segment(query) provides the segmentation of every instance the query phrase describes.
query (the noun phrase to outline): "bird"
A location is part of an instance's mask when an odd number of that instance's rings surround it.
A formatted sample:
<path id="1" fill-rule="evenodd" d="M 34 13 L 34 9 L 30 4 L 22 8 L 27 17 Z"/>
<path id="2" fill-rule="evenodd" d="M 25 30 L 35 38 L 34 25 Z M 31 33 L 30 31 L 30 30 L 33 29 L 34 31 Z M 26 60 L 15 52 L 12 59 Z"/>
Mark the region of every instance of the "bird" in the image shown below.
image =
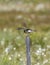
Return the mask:
<path id="1" fill-rule="evenodd" d="M 23 28 L 19 27 L 19 28 L 16 29 L 19 30 L 23 30 L 25 34 L 26 33 L 30 33 L 34 31 L 35 32 L 37 30 L 33 30 L 28 28 Z"/>

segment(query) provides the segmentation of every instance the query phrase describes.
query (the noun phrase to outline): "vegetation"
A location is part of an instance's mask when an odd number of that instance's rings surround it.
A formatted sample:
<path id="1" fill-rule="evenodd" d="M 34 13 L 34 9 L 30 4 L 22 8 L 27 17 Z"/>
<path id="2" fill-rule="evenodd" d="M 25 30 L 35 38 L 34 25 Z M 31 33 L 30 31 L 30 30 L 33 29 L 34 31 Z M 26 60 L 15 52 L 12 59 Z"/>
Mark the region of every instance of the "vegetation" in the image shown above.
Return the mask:
<path id="1" fill-rule="evenodd" d="M 2 30 L 0 30 L 0 65 L 2 64 L 3 65 L 23 65 L 21 64 L 26 65 L 26 51 L 25 38 L 26 35 L 22 32 L 16 31 L 10 28 L 10 29 L 5 28 Z M 32 65 L 38 64 L 42 65 L 40 64 L 46 65 L 50 65 L 50 32 L 45 32 L 47 33 L 43 32 L 34 32 L 36 33 L 31 33 L 30 36 L 32 42 L 31 45 L 31 61 Z"/>
<path id="2" fill-rule="evenodd" d="M 26 34 L 23 33 L 23 31 L 17 31 L 16 28 L 21 27 L 31 28 L 33 31 L 34 29 L 38 31 L 34 32 L 33 32 L 30 34 L 31 42 L 30 46 L 31 50 L 31 64 L 34 65 L 50 65 L 50 7 L 48 7 L 44 6 L 47 8 L 44 8 L 44 10 L 37 9 L 36 9 L 39 3 L 41 3 L 42 8 L 43 9 L 43 3 L 46 5 L 47 2 L 47 4 L 50 3 L 50 0 L 28 0 L 30 1 L 26 0 L 21 0 L 24 4 L 22 4 L 21 9 L 19 6 L 18 9 L 16 5 L 15 8 L 9 11 L 8 10 L 6 11 L 5 9 L 7 8 L 8 7 L 8 9 L 11 8 L 9 9 L 13 8 L 9 6 L 8 5 L 9 3 L 13 4 L 13 5 L 17 3 L 17 1 L 20 2 L 21 1 L 20 0 L 0 0 L 0 2 L 5 8 L 4 10 L 1 10 L 2 8 L 0 7 L 0 61 L 0 65 L 26 65 L 26 49 L 25 40 Z M 29 3 L 32 2 L 32 5 Z M 5 5 L 6 5 L 8 6 L 6 7 Z M 48 5 L 47 6 L 49 6 L 50 4 Z M 22 7 L 23 6 L 23 9 Z"/>

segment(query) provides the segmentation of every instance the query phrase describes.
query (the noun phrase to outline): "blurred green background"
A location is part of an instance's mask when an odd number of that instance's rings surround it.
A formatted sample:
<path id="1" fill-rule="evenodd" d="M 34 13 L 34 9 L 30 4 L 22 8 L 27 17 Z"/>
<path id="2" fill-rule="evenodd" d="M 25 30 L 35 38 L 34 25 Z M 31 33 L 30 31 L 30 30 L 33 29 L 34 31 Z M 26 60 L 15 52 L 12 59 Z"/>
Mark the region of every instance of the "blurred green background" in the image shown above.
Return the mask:
<path id="1" fill-rule="evenodd" d="M 33 31 L 30 35 L 30 37 L 32 42 L 30 46 L 31 48 L 31 65 L 50 65 L 50 0 L 0 0 L 0 65 L 26 65 L 26 50 L 25 39 L 26 35 L 22 32 L 24 31 L 17 31 L 16 28 L 20 27 L 24 27 L 29 28 L 33 30 L 34 30 L 34 29 L 38 31 L 34 33 Z"/>

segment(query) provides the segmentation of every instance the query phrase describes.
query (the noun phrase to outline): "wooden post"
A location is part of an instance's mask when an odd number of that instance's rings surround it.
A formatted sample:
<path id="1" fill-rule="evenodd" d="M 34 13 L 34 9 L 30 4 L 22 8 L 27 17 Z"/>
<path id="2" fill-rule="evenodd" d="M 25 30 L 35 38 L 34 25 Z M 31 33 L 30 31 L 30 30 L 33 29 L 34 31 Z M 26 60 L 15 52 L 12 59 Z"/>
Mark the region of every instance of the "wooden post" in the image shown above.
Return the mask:
<path id="1" fill-rule="evenodd" d="M 27 60 L 26 58 L 27 65 L 31 65 L 31 61 L 30 54 L 30 40 L 31 42 L 29 35 L 27 35 L 26 38 L 26 56 Z"/>

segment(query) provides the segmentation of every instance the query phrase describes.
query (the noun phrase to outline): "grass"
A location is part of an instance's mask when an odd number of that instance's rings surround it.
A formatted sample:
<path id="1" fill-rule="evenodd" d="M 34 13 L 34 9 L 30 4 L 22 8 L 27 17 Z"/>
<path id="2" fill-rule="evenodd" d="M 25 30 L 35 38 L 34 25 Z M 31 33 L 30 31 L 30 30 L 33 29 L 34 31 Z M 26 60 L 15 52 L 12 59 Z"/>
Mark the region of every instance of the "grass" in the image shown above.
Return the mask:
<path id="1" fill-rule="evenodd" d="M 21 30 L 21 33 L 17 31 L 12 29 L 13 28 L 9 29 L 11 28 L 5 28 L 2 30 L 0 30 L 0 65 L 2 64 L 3 65 L 23 65 L 21 64 L 26 65 L 26 50 L 25 39 L 25 35 Z M 32 65 L 39 63 L 40 65 L 42 64 L 46 65 L 44 64 L 49 65 L 50 65 L 49 61 L 50 63 L 50 50 L 49 52 L 50 48 L 50 32 L 45 32 L 47 33 L 43 32 L 37 32 L 35 33 L 31 33 L 30 36 L 32 41 L 31 46 L 31 61 Z M 38 59 L 38 63 L 37 61 Z M 47 63 L 46 61 L 47 59 Z M 45 62 L 46 62 L 46 63 L 45 64 Z"/>
<path id="2" fill-rule="evenodd" d="M 15 10 L 8 12 L 2 12 L 4 11 L 0 12 L 0 65 L 26 65 L 26 47 L 25 40 L 26 34 L 23 33 L 23 31 L 17 31 L 16 28 L 19 27 L 25 27 L 33 29 L 34 29 L 34 28 L 38 31 L 34 33 L 33 31 L 30 35 L 31 41 L 30 47 L 31 51 L 30 50 L 31 54 L 31 64 L 34 65 L 50 65 L 50 11 L 48 10 L 36 12 L 32 9 L 28 12 L 16 11 Z M 48 2 L 49 1 L 50 3 L 50 0 L 31 0 L 32 3 L 33 1 L 35 5 L 40 2 Z M 6 3 L 10 3 L 8 1 L 11 1 L 9 0 L 6 2 L 5 0 L 4 1 L 2 0 L 3 1 L 0 0 L 0 3 L 4 3 L 2 2 Z M 23 0 L 24 3 L 28 2 L 27 3 L 31 1 L 29 0 L 30 1 Z M 15 2 L 18 0 L 15 0 L 11 2 Z"/>

